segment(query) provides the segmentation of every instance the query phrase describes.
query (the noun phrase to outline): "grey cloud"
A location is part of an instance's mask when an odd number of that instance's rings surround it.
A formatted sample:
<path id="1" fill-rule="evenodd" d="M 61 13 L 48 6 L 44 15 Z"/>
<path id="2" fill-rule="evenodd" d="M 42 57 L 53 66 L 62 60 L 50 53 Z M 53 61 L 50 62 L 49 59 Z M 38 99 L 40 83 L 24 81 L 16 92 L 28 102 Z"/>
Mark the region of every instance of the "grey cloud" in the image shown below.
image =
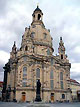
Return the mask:
<path id="1" fill-rule="evenodd" d="M 80 54 L 77 54 L 72 52 L 68 52 L 68 56 L 69 54 L 70 58 L 72 58 L 76 61 L 74 62 L 80 63 Z M 73 49 L 72 48 L 72 50 L 73 50 Z"/>
<path id="2" fill-rule="evenodd" d="M 21 38 L 24 32 L 24 27 L 26 27 L 26 24 L 25 26 L 24 22 L 27 23 L 24 21 L 20 20 L 17 18 L 18 19 L 14 19 L 6 25 L 4 23 L 3 27 L 4 26 L 2 30 L 3 30 L 4 33 L 0 36 L 4 36 L 5 37 L 1 40 L 4 41 L 4 42 L 3 41 L 1 45 L 0 46 L 0 50 L 4 50 L 3 49 L 8 52 L 11 51 L 11 47 L 12 47 L 14 41 L 16 41 L 19 47 L 21 40 Z M 20 22 L 21 21 L 23 22 Z M 5 34 L 5 32 L 6 32 L 6 33 Z M 6 39 L 6 37 L 7 37 L 7 38 Z M 9 41 L 9 42 L 8 43 L 8 41 Z M 4 43 L 5 42 L 5 45 Z"/>
<path id="3" fill-rule="evenodd" d="M 0 17 L 2 17 L 5 13 L 6 15 L 6 13 L 8 10 L 8 2 L 11 0 L 0 0 Z"/>
<path id="4" fill-rule="evenodd" d="M 4 65 L 0 60 L 0 72 L 3 72 L 3 69 Z"/>
<path id="5" fill-rule="evenodd" d="M 2 72 L 0 72 L 0 81 L 4 81 L 3 80 L 4 73 Z"/>
<path id="6" fill-rule="evenodd" d="M 80 73 L 76 74 L 76 70 L 74 75 L 74 73 L 72 73 L 71 78 L 76 80 L 80 82 L 80 74 L 78 74 Z"/>

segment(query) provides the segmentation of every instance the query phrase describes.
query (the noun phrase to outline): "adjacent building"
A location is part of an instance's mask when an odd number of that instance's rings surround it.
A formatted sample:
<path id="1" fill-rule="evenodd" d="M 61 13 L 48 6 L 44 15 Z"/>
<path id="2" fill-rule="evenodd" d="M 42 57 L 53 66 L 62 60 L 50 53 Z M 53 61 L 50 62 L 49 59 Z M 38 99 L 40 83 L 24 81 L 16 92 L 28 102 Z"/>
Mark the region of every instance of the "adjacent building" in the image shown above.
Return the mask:
<path id="1" fill-rule="evenodd" d="M 72 101 L 80 101 L 80 83 L 75 80 L 71 79 L 70 80 L 70 87 L 72 94 L 71 93 Z"/>
<path id="2" fill-rule="evenodd" d="M 34 101 L 36 96 L 36 84 L 37 80 L 40 80 L 41 84 L 41 97 L 42 101 L 46 102 L 65 101 L 71 101 L 71 97 L 70 82 L 70 70 L 71 64 L 70 64 L 66 54 L 65 53 L 65 49 L 62 37 L 60 37 L 60 39 L 58 51 L 58 55 L 53 55 L 54 51 L 53 45 L 52 41 L 53 39 L 50 34 L 50 30 L 46 29 L 46 28 L 43 22 L 43 13 L 37 5 L 37 8 L 33 11 L 32 18 L 32 22 L 29 28 L 26 27 L 25 30 L 24 34 L 22 37 L 21 47 L 18 49 L 17 49 L 15 41 L 10 53 L 10 57 L 9 62 L 5 65 L 4 70 L 4 78 L 3 95 L 3 99 L 7 99 L 11 101 L 15 100 L 24 102 L 28 101 L 26 102 Z"/>

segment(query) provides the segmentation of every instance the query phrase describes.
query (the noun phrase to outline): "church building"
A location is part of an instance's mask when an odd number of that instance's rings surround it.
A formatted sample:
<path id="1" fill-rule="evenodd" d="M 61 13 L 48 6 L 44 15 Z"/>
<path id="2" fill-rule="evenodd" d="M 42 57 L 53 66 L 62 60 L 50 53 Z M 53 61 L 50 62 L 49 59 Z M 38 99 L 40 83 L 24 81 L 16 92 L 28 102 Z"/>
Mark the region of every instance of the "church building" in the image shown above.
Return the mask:
<path id="1" fill-rule="evenodd" d="M 16 100 L 19 102 L 31 102 L 35 100 L 36 96 L 36 86 L 37 80 L 40 80 L 41 86 L 40 93 L 41 91 L 41 100 L 45 102 L 54 102 L 63 101 L 61 102 L 67 101 L 71 102 L 71 97 L 70 80 L 70 72 L 71 64 L 70 64 L 66 54 L 65 55 L 65 50 L 64 43 L 62 39 L 62 37 L 60 37 L 60 39 L 58 51 L 58 55 L 53 55 L 54 50 L 52 40 L 53 40 L 50 34 L 50 30 L 46 29 L 44 24 L 43 21 L 43 13 L 41 9 L 37 6 L 37 8 L 33 11 L 32 18 L 32 22 L 29 28 L 26 27 L 25 30 L 23 37 L 22 35 L 22 40 L 21 45 L 19 49 L 17 49 L 15 41 L 10 54 L 10 58 L 7 64 L 5 64 L 4 71 L 4 75 L 3 94 L 3 99 L 7 100 L 7 99 L 11 101 Z"/>

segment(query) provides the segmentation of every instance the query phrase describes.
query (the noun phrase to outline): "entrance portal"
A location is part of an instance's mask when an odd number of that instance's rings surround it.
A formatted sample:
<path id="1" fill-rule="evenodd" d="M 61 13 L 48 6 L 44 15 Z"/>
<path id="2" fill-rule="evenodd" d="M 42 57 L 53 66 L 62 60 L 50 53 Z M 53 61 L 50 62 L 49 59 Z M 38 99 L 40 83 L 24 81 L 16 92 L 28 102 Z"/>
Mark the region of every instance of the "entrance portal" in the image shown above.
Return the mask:
<path id="1" fill-rule="evenodd" d="M 51 93 L 51 102 L 54 102 L 54 93 Z"/>
<path id="2" fill-rule="evenodd" d="M 25 102 L 26 98 L 26 93 L 24 92 L 22 92 L 22 102 Z"/>
<path id="3" fill-rule="evenodd" d="M 78 90 L 77 92 L 77 96 L 79 103 L 80 101 L 80 90 Z"/>

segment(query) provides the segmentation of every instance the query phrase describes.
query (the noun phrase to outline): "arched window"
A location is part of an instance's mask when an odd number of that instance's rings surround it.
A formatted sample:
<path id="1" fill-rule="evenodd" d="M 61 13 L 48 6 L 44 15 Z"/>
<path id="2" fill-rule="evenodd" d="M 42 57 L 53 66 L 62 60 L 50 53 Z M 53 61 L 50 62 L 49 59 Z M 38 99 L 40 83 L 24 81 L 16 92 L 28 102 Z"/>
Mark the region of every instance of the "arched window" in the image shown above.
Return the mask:
<path id="1" fill-rule="evenodd" d="M 29 50 L 28 49 L 27 45 L 25 48 L 25 51 Z"/>
<path id="2" fill-rule="evenodd" d="M 38 20 L 41 20 L 41 16 L 42 15 L 38 14 Z"/>
<path id="3" fill-rule="evenodd" d="M 63 59 L 63 55 L 61 53 L 61 59 Z"/>
<path id="4" fill-rule="evenodd" d="M 36 70 L 36 78 L 39 79 L 40 77 L 40 69 L 38 67 Z"/>

